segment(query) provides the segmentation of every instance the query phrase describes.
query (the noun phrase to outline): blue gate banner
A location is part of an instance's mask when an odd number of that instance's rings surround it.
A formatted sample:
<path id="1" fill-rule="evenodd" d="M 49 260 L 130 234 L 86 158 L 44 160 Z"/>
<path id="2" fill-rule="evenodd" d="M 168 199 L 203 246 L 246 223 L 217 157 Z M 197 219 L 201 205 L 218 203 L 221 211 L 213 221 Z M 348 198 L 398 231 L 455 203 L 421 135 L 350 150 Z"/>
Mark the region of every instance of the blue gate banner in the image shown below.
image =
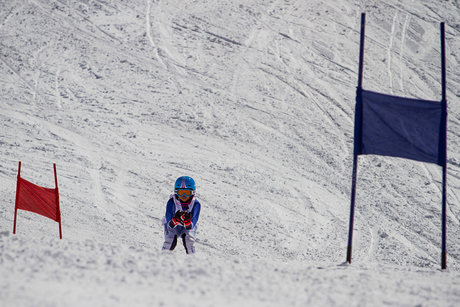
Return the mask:
<path id="1" fill-rule="evenodd" d="M 371 154 L 406 158 L 424 162 L 436 163 L 442 166 L 445 161 L 444 148 L 446 133 L 442 126 L 442 103 L 438 101 L 421 100 L 394 96 L 363 90 L 358 90 L 357 103 L 357 129 L 355 133 L 355 154 Z"/>

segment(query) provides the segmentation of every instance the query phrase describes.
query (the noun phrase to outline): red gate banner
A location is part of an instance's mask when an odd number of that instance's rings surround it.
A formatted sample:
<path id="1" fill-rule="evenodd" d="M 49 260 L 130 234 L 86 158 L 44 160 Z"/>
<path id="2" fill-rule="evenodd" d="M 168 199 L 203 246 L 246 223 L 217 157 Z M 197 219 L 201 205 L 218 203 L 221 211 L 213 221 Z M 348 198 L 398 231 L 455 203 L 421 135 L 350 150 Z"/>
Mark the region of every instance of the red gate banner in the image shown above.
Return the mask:
<path id="1" fill-rule="evenodd" d="M 41 187 L 30 182 L 20 177 L 21 162 L 19 162 L 16 197 L 14 223 L 13 234 L 15 234 L 16 230 L 17 210 L 20 209 L 36 213 L 49 218 L 59 223 L 59 230 L 60 238 L 62 239 L 61 219 L 59 201 L 59 193 L 57 183 L 56 165 L 54 163 L 55 185 L 55 189 Z"/>

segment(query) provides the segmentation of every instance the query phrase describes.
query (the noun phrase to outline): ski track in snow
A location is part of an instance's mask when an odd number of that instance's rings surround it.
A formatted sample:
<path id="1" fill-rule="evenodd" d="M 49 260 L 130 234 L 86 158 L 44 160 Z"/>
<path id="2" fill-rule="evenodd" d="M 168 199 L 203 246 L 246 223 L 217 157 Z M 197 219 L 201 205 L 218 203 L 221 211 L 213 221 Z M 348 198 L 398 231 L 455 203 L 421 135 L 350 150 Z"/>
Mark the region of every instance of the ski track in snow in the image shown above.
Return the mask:
<path id="1" fill-rule="evenodd" d="M 14 11 L 15 7 L 13 5 L 8 11 L 2 21 L 0 25 L 0 29 L 4 27 L 8 22 L 11 17 L 12 16 L 13 16 Z M 17 9 L 19 10 L 23 7 L 21 6 L 18 8 Z"/>
<path id="2" fill-rule="evenodd" d="M 146 18 L 145 16 L 146 22 L 146 27 L 145 31 L 150 44 L 154 51 L 155 56 L 165 69 L 167 70 L 168 68 L 167 66 L 159 54 L 158 47 L 156 47 L 155 43 L 153 40 L 151 32 L 152 31 L 151 26 L 150 13 L 151 15 L 151 6 L 152 0 L 146 0 L 147 7 L 146 10 Z"/>
<path id="3" fill-rule="evenodd" d="M 59 80 L 61 73 L 61 71 L 59 65 L 56 69 L 55 78 L 55 94 L 56 104 L 59 109 L 62 109 L 61 97 L 59 89 Z"/>
<path id="4" fill-rule="evenodd" d="M 404 47 L 406 40 L 406 36 L 408 24 L 410 23 L 410 18 L 409 14 L 406 14 L 406 15 L 402 31 L 401 43 L 400 52 L 400 87 L 402 92 L 404 92 L 404 63 L 403 59 L 404 57 Z"/>
<path id="5" fill-rule="evenodd" d="M 166 70 L 172 75 L 183 75 L 183 71 L 182 68 L 174 63 L 174 61 L 177 61 L 177 58 L 173 58 L 168 50 L 171 49 L 171 45 L 169 41 L 171 35 L 165 28 L 169 26 L 169 22 L 167 22 L 160 20 L 160 16 L 163 16 L 162 11 L 162 2 L 159 0 L 155 2 L 156 13 L 155 28 L 158 31 L 159 39 L 164 44 L 160 46 L 156 46 L 154 41 L 151 35 L 152 33 L 151 21 L 150 17 L 152 9 L 151 6 L 151 1 L 147 0 L 146 19 L 146 29 L 150 44 L 154 48 L 155 52 L 157 58 Z M 181 86 L 174 76 L 170 80 L 175 87 L 178 93 L 181 93 Z"/>
<path id="6" fill-rule="evenodd" d="M 389 86 L 391 94 L 393 94 L 393 79 L 391 65 L 392 67 L 392 54 L 393 42 L 395 34 L 396 23 L 397 23 L 398 12 L 396 10 L 391 27 L 391 31 L 389 35 L 389 44 L 387 50 L 387 68 L 389 80 Z"/>
<path id="7" fill-rule="evenodd" d="M 29 89 L 34 90 L 34 86 L 30 84 L 30 82 L 25 79 L 20 73 L 20 72 L 16 70 L 13 66 L 8 63 L 3 59 L 0 58 L 0 62 L 1 60 L 9 69 L 12 72 L 26 85 Z"/>
<path id="8" fill-rule="evenodd" d="M 10 1 L 0 13 L 2 124 L 0 184 L 0 301 L 4 306 L 165 306 L 455 306 L 460 299 L 460 239 L 456 230 L 460 224 L 459 106 L 456 83 L 460 80 L 456 65 L 458 5 L 452 2 L 378 1 L 228 1 L 204 0 L 62 1 Z M 361 11 L 367 11 L 365 70 L 366 89 L 431 98 L 440 91 L 438 22 L 444 17 L 447 24 L 449 125 L 448 162 L 448 271 L 439 270 L 441 235 L 441 170 L 436 166 L 400 159 L 370 156 L 360 156 L 353 244 L 353 264 L 343 264 L 346 256 L 353 141 L 354 105 L 359 43 L 359 19 Z M 195 178 L 202 207 L 195 256 L 186 255 L 180 243 L 174 252 L 162 252 L 163 230 L 161 222 L 174 179 L 187 174 Z M 58 239 L 56 222 L 20 209 L 16 235 L 11 235 L 18 160 L 23 162 L 22 175 L 39 185 L 53 185 L 52 162 L 57 164 L 63 226 L 63 240 Z"/>
<path id="9" fill-rule="evenodd" d="M 241 63 L 243 62 L 245 67 L 251 63 L 243 61 L 244 57 L 251 48 L 251 46 L 256 39 L 258 38 L 260 33 L 264 30 L 263 26 L 266 26 L 266 20 L 269 16 L 268 12 L 273 10 L 278 4 L 280 0 L 275 0 L 271 5 L 268 10 L 264 11 L 261 19 L 257 19 L 257 21 L 251 28 L 248 32 L 248 37 L 242 46 L 236 58 L 237 65 L 234 70 L 232 76 L 232 87 L 231 93 L 236 97 L 238 97 L 237 93 L 238 91 L 237 87 L 240 80 L 240 76 L 247 70 L 241 67 Z"/>

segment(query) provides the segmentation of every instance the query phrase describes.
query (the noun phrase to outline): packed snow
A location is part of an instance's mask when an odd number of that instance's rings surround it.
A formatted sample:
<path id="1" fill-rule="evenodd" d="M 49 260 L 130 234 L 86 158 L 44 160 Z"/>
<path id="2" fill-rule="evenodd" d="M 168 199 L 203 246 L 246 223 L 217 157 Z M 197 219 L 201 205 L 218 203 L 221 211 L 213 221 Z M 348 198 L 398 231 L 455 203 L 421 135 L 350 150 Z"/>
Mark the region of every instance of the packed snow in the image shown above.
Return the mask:
<path id="1" fill-rule="evenodd" d="M 460 300 L 460 80 L 459 63 L 460 3 L 456 0 L 359 0 L 286 0 L 282 1 L 240 0 L 224 1 L 210 0 L 0 0 L 1 167 L 0 176 L 0 306 L 456 306 Z M 441 100 L 440 22 L 446 22 L 448 125 L 447 270 L 441 270 L 441 167 L 397 158 L 360 156 L 352 264 L 345 264 L 349 219 L 355 94 L 357 86 L 360 14 L 367 13 L 363 88 L 384 93 L 433 100 Z M 186 255 L 180 243 L 173 252 L 161 251 L 163 232 L 161 221 L 176 178 L 185 175 L 195 178 L 198 198 L 202 204 L 195 255 Z M 54 187 L 53 162 L 57 168 L 64 239 L 59 239 L 57 222 L 23 210 L 18 212 L 17 233 L 12 235 L 17 170 L 20 160 L 22 177 L 44 187 Z"/>

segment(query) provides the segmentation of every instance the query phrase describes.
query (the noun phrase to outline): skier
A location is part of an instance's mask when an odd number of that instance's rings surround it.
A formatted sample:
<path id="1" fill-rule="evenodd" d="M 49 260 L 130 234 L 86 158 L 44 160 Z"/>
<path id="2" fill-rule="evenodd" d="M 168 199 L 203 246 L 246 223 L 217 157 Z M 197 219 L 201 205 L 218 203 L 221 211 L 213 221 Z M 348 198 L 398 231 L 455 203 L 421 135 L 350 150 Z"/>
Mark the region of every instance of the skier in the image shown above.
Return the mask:
<path id="1" fill-rule="evenodd" d="M 197 231 L 197 224 L 200 212 L 201 206 L 195 196 L 196 188 L 195 182 L 192 177 L 182 176 L 176 180 L 173 193 L 167 203 L 165 216 L 163 220 L 165 239 L 162 249 L 165 250 L 174 250 L 179 236 L 182 240 L 185 250 L 187 254 L 191 254 L 195 253 L 195 249 L 194 245 Z"/>

